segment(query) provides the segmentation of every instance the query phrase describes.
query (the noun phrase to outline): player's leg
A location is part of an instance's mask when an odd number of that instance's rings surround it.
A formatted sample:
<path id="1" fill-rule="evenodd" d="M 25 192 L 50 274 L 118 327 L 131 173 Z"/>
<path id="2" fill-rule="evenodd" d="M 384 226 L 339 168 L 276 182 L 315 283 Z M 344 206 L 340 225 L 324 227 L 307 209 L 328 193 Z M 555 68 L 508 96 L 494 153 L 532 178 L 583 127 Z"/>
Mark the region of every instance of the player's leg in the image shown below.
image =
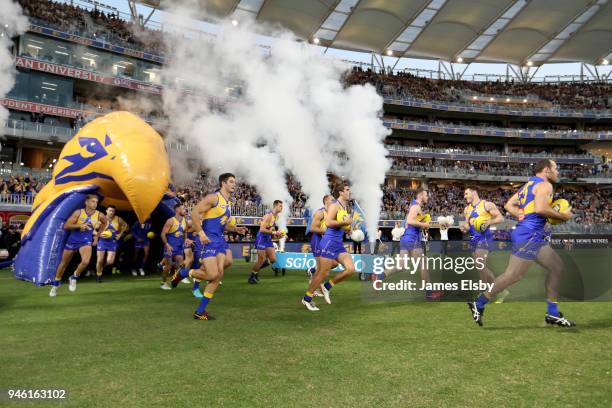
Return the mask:
<path id="1" fill-rule="evenodd" d="M 106 256 L 106 267 L 108 268 L 112 268 L 114 265 L 116 258 L 117 251 L 107 251 Z"/>
<path id="2" fill-rule="evenodd" d="M 398 266 L 397 264 L 403 264 L 403 260 L 410 256 L 410 251 L 406 249 L 400 249 L 399 254 L 399 258 L 400 262 L 396 262 L 396 265 L 391 268 L 385 269 L 382 273 L 376 274 L 372 274 L 372 280 L 383 280 L 396 273 L 403 271 L 404 269 Z M 397 255 L 396 258 L 397 261 Z"/>
<path id="3" fill-rule="evenodd" d="M 75 254 L 75 250 L 71 250 L 65 249 L 62 254 L 62 257 L 58 266 L 54 279 L 51 284 L 52 286 L 48 296 L 55 297 L 56 295 L 63 275 L 67 267 Z"/>
<path id="4" fill-rule="evenodd" d="M 319 309 L 313 301 L 312 299 L 314 295 L 315 290 L 319 288 L 324 279 L 328 277 L 333 265 L 333 260 L 325 257 L 320 257 L 319 267 L 313 276 L 309 283 L 307 291 L 302 300 L 302 304 L 310 311 L 318 311 Z"/>
<path id="5" fill-rule="evenodd" d="M 482 326 L 482 316 L 484 313 L 485 306 L 496 294 L 501 292 L 513 284 L 519 281 L 532 264 L 533 260 L 524 258 L 511 254 L 506 270 L 494 280 L 492 289 L 485 293 L 480 294 L 475 301 L 468 302 L 468 306 L 472 315 L 473 319 L 478 325 Z"/>
<path id="6" fill-rule="evenodd" d="M 134 244 L 134 249 L 132 261 L 132 272 L 131 272 L 133 276 L 137 276 L 138 275 L 137 270 L 139 265 L 138 261 L 140 253 L 140 249 L 142 249 L 135 245 Z"/>
<path id="7" fill-rule="evenodd" d="M 99 250 L 97 251 L 96 264 L 96 273 L 97 281 L 101 283 L 101 278 L 103 274 L 104 265 L 106 252 L 105 250 Z"/>
<path id="8" fill-rule="evenodd" d="M 330 293 L 331 289 L 337 284 L 351 276 L 355 272 L 355 268 L 354 263 L 351 256 L 346 252 L 342 252 L 338 254 L 337 262 L 343 266 L 343 270 L 335 275 L 334 278 L 328 280 L 321 286 L 321 290 L 326 303 L 331 304 L 331 300 Z M 330 267 L 327 272 L 327 276 L 334 264 L 333 259 L 330 263 Z"/>
<path id="9" fill-rule="evenodd" d="M 480 280 L 481 280 L 487 283 L 494 283 L 495 277 L 491 270 L 487 267 L 487 263 L 488 255 L 489 251 L 487 249 L 477 248 L 473 252 L 472 256 L 474 260 L 481 258 L 484 262 L 475 262 L 477 272 L 478 270 Z"/>
<path id="10" fill-rule="evenodd" d="M 75 291 L 77 282 L 81 274 L 87 267 L 91 259 L 92 249 L 92 245 L 81 246 L 78 250 L 81 258 L 81 260 L 76 269 L 74 273 L 69 279 L 69 291 Z"/>
<path id="11" fill-rule="evenodd" d="M 192 248 L 187 246 L 184 250 L 184 262 L 183 264 L 185 268 L 190 269 L 193 264 L 194 258 L 194 253 Z"/>
<path id="12" fill-rule="evenodd" d="M 257 284 L 259 280 L 258 273 L 260 270 L 269 265 L 267 261 L 267 256 L 266 249 L 258 247 L 257 252 L 257 262 L 253 267 L 250 275 L 248 279 L 248 284 Z"/>
<path id="13" fill-rule="evenodd" d="M 206 275 L 208 282 L 204 289 L 203 296 L 193 316 L 198 320 L 214 320 L 215 318 L 210 315 L 205 311 L 210 301 L 213 297 L 219 285 L 220 278 L 224 267 L 225 259 L 225 253 L 221 252 L 214 257 L 208 257 L 204 259 L 204 265 L 207 272 Z"/>
<path id="14" fill-rule="evenodd" d="M 567 327 L 575 326 L 575 322 L 569 320 L 563 317 L 563 314 L 558 309 L 558 290 L 560 282 L 564 269 L 564 263 L 560 256 L 556 253 L 552 247 L 546 245 L 539 250 L 536 261 L 539 265 L 546 269 L 548 273 L 545 283 L 546 294 L 547 298 L 547 310 L 545 318 L 546 323 Z"/>
<path id="15" fill-rule="evenodd" d="M 143 252 L 143 256 L 140 263 L 139 268 L 139 272 L 141 276 L 145 276 L 145 273 L 144 268 L 149 257 L 150 247 L 151 246 L 147 245 L 142 248 Z"/>

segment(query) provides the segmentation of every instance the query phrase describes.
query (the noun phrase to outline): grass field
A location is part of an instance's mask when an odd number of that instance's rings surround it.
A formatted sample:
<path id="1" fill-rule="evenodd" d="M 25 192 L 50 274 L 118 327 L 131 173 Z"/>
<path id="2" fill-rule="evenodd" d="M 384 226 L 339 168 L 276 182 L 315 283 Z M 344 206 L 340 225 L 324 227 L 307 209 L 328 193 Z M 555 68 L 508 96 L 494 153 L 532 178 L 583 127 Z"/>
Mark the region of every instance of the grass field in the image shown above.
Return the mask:
<path id="1" fill-rule="evenodd" d="M 208 308 L 218 321 L 195 321 L 190 317 L 197 303 L 184 284 L 172 292 L 161 291 L 156 277 L 136 278 L 129 277 L 109 278 L 101 285 L 86 279 L 79 283 L 78 292 L 70 293 L 64 284 L 57 298 L 48 298 L 48 287 L 41 288 L 14 279 L 9 271 L 0 271 L 0 388 L 68 389 L 68 398 L 59 407 L 174 407 L 319 406 L 324 407 L 389 406 L 408 407 L 457 406 L 484 407 L 529 406 L 612 406 L 612 304 L 608 302 L 565 302 L 560 309 L 580 325 L 575 329 L 543 327 L 543 302 L 512 302 L 488 307 L 483 329 L 472 322 L 465 304 L 412 302 L 374 303 L 363 301 L 362 284 L 355 278 L 334 288 L 332 306 L 319 304 L 322 310 L 316 314 L 305 311 L 299 303 L 306 285 L 304 272 L 289 271 L 286 277 L 274 277 L 268 268 L 257 287 L 246 284 L 248 266 L 240 262 L 225 275 L 224 284 Z M 10 403 L 4 400 L 0 406 L 59 406 L 55 403 Z"/>

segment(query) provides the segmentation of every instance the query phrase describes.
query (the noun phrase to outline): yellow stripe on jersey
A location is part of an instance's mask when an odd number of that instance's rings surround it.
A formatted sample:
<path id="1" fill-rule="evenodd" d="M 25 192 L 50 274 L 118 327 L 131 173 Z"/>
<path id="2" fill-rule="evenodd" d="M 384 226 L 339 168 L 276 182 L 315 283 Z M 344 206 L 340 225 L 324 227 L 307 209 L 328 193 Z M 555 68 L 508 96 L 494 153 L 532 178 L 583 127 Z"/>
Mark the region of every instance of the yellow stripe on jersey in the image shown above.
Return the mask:
<path id="1" fill-rule="evenodd" d="M 99 222 L 100 216 L 100 212 L 94 209 L 94 213 L 90 216 L 86 213 L 85 209 L 81 209 L 78 218 L 78 223 L 82 223 L 80 224 L 86 223 L 88 219 L 89 219 L 92 225 L 92 227 L 96 227 Z"/>
<path id="2" fill-rule="evenodd" d="M 229 203 L 223 196 L 220 192 L 217 192 L 217 204 L 203 214 L 203 219 L 211 219 L 215 218 L 226 217 L 223 223 L 223 225 L 227 222 L 226 211 L 230 206 Z"/>
<path id="3" fill-rule="evenodd" d="M 471 214 L 475 211 L 478 215 L 478 217 L 479 217 L 485 220 L 488 220 L 492 218 L 492 214 L 488 211 L 485 208 L 486 201 L 484 200 L 480 200 L 478 204 L 474 207 L 471 203 L 466 208 L 465 212 L 465 216 L 469 219 Z M 470 217 L 473 218 L 477 218 L 475 217 Z"/>
<path id="4" fill-rule="evenodd" d="M 185 232 L 186 228 L 186 220 L 184 217 L 179 223 L 179 221 L 176 217 L 172 217 L 172 224 L 169 229 L 167 234 L 175 234 L 177 237 L 182 233 L 178 230 L 182 227 L 183 234 Z"/>

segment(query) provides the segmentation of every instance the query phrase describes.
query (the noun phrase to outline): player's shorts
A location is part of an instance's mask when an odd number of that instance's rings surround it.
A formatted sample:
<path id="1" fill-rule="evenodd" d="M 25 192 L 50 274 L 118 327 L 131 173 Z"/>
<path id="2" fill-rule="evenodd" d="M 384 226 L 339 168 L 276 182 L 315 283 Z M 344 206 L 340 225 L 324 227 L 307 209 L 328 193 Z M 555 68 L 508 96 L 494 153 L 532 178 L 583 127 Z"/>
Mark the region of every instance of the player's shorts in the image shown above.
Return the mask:
<path id="1" fill-rule="evenodd" d="M 313 233 L 311 239 L 311 250 L 315 258 L 321 256 L 321 252 L 319 248 L 320 243 L 322 238 L 320 234 Z"/>
<path id="2" fill-rule="evenodd" d="M 68 240 L 65 245 L 64 250 L 78 250 L 82 247 L 88 246 L 92 246 L 92 242 L 91 240 L 81 241 L 72 241 Z"/>
<path id="3" fill-rule="evenodd" d="M 258 233 L 256 237 L 256 239 L 255 246 L 257 250 L 264 250 L 268 248 L 274 248 L 274 247 L 271 235 L 267 234 L 262 234 Z"/>
<path id="4" fill-rule="evenodd" d="M 172 245 L 171 243 L 172 250 L 170 253 L 166 248 L 164 252 L 164 258 L 169 259 L 171 259 L 177 256 L 183 256 L 184 252 L 184 247 L 181 243 L 181 245 Z"/>
<path id="5" fill-rule="evenodd" d="M 98 240 L 97 251 L 102 251 L 117 252 L 118 242 L 117 240 L 113 238 L 105 239 L 102 238 Z"/>
<path id="6" fill-rule="evenodd" d="M 423 247 L 421 242 L 419 238 L 414 239 L 410 237 L 408 237 L 402 236 L 400 240 L 400 251 L 411 251 L 417 249 L 422 249 Z"/>
<path id="7" fill-rule="evenodd" d="M 200 255 L 200 259 L 210 258 L 211 257 L 215 257 L 219 254 L 225 254 L 226 250 L 227 243 L 223 240 L 223 241 L 210 242 L 210 243 L 203 245 Z"/>
<path id="8" fill-rule="evenodd" d="M 534 230 L 519 226 L 512 232 L 512 254 L 520 258 L 528 260 L 536 260 L 538 253 L 542 247 L 549 245 L 549 243 L 546 239 L 546 231 L 542 229 Z"/>
<path id="9" fill-rule="evenodd" d="M 321 257 L 334 260 L 337 260 L 340 254 L 348 252 L 346 251 L 341 240 L 334 239 L 329 237 L 323 236 L 317 248 L 319 252 Z"/>
<path id="10" fill-rule="evenodd" d="M 144 240 L 139 239 L 135 239 L 134 242 L 134 248 L 137 249 L 142 249 L 150 246 L 150 241 L 147 239 L 142 239 Z"/>
<path id="11" fill-rule="evenodd" d="M 472 238 L 469 243 L 471 251 L 473 252 L 477 250 L 486 250 L 488 251 L 492 249 L 494 244 L 492 240 L 491 239 L 483 238 Z"/>

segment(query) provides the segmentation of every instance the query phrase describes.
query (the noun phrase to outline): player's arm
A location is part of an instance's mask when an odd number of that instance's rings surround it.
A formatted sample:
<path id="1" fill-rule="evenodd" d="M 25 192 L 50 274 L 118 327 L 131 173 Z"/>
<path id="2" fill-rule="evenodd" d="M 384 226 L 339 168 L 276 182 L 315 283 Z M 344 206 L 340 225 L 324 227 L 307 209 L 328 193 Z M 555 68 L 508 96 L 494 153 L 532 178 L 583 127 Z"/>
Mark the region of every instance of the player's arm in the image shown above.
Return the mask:
<path id="1" fill-rule="evenodd" d="M 519 193 L 517 192 L 505 203 L 504 208 L 506 211 L 516 218 L 519 219 L 521 215 L 521 211 L 519 205 Z"/>
<path id="2" fill-rule="evenodd" d="M 319 210 L 320 211 L 316 211 L 311 222 L 310 230 L 315 233 L 321 234 L 321 235 L 325 233 L 325 231 L 321 226 L 321 221 L 323 220 L 324 212 Z"/>
<path id="3" fill-rule="evenodd" d="M 350 225 L 352 221 L 348 216 L 346 221 L 337 221 L 336 219 L 340 206 L 339 204 L 332 204 L 327 214 L 326 219 L 326 224 L 328 228 L 340 228 L 347 225 Z"/>
<path id="4" fill-rule="evenodd" d="M 172 218 L 169 218 L 164 225 L 161 231 L 160 236 L 165 248 L 170 251 L 172 251 L 172 247 L 169 244 L 167 240 L 167 235 L 173 223 Z"/>
<path id="5" fill-rule="evenodd" d="M 569 220 L 572 216 L 571 208 L 564 212 L 563 213 L 555 211 L 549 204 L 548 199 L 552 194 L 553 190 L 552 185 L 548 182 L 544 182 L 537 185 L 533 188 L 534 193 L 535 211 L 537 214 L 547 218 L 559 219 L 565 221 Z"/>
<path id="6" fill-rule="evenodd" d="M 64 229 L 67 230 L 79 230 L 84 231 L 88 229 L 90 228 L 87 224 L 79 223 L 78 220 L 80 214 L 80 210 L 75 210 L 64 224 Z"/>
<path id="7" fill-rule="evenodd" d="M 418 216 L 421 211 L 421 207 L 417 204 L 410 207 L 407 217 L 407 225 L 409 225 L 420 228 L 429 228 L 429 223 L 421 222 L 417 220 Z"/>
<path id="8" fill-rule="evenodd" d="M 485 201 L 484 205 L 484 209 L 492 215 L 491 219 L 487 220 L 485 224 L 486 224 L 487 227 L 491 225 L 499 224 L 505 221 L 503 216 L 495 204 L 491 202 L 487 201 Z"/>
<path id="9" fill-rule="evenodd" d="M 241 227 L 236 225 L 236 224 L 235 220 L 233 216 L 231 216 L 229 221 L 227 222 L 225 226 L 225 230 L 232 232 L 235 232 L 239 234 L 243 235 L 247 232 L 247 228 L 243 226 Z"/>
<path id="10" fill-rule="evenodd" d="M 201 200 L 196 205 L 193 209 L 191 213 L 191 218 L 194 231 L 199 237 L 201 242 L 205 244 L 210 242 L 210 240 L 202 229 L 202 215 L 216 205 L 217 199 L 217 194 L 209 194 Z"/>
<path id="11" fill-rule="evenodd" d="M 120 240 L 122 236 L 126 233 L 129 227 L 128 226 L 126 222 L 120 217 L 119 218 L 119 230 L 116 237 L 117 240 Z"/>
<path id="12" fill-rule="evenodd" d="M 468 232 L 469 230 L 469 224 L 467 220 L 469 220 L 469 214 L 467 213 L 468 207 L 465 207 L 463 213 L 466 220 L 466 222 L 464 223 L 460 223 L 459 227 L 461 232 L 464 233 Z"/>

